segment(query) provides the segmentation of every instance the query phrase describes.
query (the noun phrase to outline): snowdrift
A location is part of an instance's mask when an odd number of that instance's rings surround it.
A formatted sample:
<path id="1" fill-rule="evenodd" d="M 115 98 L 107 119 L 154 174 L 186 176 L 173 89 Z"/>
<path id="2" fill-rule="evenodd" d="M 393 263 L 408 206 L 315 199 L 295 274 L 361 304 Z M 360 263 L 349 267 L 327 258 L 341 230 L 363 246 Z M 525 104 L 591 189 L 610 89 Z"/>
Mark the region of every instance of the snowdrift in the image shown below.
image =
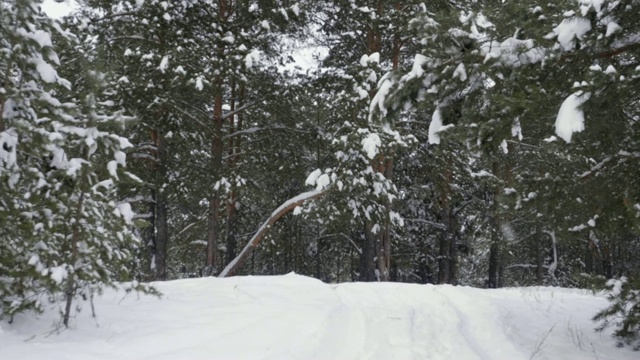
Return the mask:
<path id="1" fill-rule="evenodd" d="M 70 329 L 52 330 L 60 320 L 55 308 L 37 317 L 22 315 L 12 324 L 0 323 L 0 359 L 5 360 L 97 360 L 295 359 L 390 359 L 517 360 L 521 359 L 578 360 L 585 359 L 612 360 L 639 359 L 640 355 L 628 348 L 618 348 L 609 333 L 595 333 L 590 317 L 606 305 L 606 300 L 583 291 L 554 288 L 525 288 L 490 290 L 463 287 L 382 283 L 326 284 L 314 279 L 291 274 L 277 277 L 249 277 L 188 279 L 154 284 L 164 294 L 163 298 L 108 292 L 95 300 L 97 319 L 92 318 L 89 303 L 84 303 L 82 312 L 76 314 Z"/>

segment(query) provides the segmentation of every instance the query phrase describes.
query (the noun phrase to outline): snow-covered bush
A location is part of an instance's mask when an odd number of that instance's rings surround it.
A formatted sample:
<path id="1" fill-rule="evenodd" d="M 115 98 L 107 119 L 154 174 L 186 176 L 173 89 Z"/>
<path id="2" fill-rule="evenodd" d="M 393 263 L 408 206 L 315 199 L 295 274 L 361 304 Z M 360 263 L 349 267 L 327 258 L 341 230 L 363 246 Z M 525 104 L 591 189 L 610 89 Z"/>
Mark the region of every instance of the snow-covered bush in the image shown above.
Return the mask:
<path id="1" fill-rule="evenodd" d="M 612 325 L 615 329 L 614 334 L 620 341 L 619 345 L 627 344 L 635 347 L 633 348 L 640 351 L 640 289 L 640 280 L 630 281 L 625 276 L 618 279 L 612 279 L 607 282 L 606 287 L 608 293 L 607 297 L 610 302 L 610 306 L 597 314 L 593 320 L 601 322 L 597 330 L 603 330 Z"/>

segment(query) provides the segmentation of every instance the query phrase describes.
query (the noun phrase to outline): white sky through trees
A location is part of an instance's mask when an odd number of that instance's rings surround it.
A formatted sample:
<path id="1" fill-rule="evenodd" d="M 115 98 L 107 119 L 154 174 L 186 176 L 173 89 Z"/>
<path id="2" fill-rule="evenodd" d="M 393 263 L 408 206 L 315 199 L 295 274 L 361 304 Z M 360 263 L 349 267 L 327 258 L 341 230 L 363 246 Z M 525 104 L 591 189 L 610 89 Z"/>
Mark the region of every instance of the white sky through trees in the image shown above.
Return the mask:
<path id="1" fill-rule="evenodd" d="M 53 0 L 44 0 L 42 7 L 43 11 L 51 17 L 54 18 L 61 18 L 69 14 L 73 9 L 77 7 L 76 1 L 70 0 L 65 0 L 61 2 L 57 2 Z"/>
<path id="2" fill-rule="evenodd" d="M 328 54 L 328 49 L 322 46 L 314 45 L 312 40 L 293 45 L 293 41 L 289 39 L 283 39 L 283 41 L 293 46 L 287 46 L 287 50 L 294 61 L 279 67 L 281 72 L 287 71 L 304 73 L 310 70 L 318 68 L 318 58 L 325 58 Z M 75 0 L 62 0 L 61 2 L 54 0 L 44 0 L 42 6 L 43 11 L 48 15 L 53 18 L 59 19 L 71 13 L 78 5 Z"/>

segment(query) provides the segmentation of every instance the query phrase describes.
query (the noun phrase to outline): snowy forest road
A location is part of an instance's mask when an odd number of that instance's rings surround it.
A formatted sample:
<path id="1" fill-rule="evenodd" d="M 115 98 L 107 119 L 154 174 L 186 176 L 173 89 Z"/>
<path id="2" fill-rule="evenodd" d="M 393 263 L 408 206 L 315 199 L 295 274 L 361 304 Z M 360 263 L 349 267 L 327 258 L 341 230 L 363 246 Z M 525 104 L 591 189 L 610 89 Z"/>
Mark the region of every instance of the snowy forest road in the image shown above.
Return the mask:
<path id="1" fill-rule="evenodd" d="M 173 281 L 155 284 L 164 295 L 162 299 L 110 292 L 94 300 L 98 318 L 92 319 L 87 302 L 84 311 L 77 313 L 69 330 L 51 331 L 51 325 L 59 321 L 55 307 L 37 319 L 24 315 L 17 318 L 14 325 L 0 324 L 0 346 L 2 359 L 92 360 L 257 359 L 265 360 L 286 359 L 350 360 L 354 359 L 385 360 L 390 359 L 521 360 L 580 360 L 584 359 L 615 360 L 637 359 L 637 353 L 628 348 L 618 348 L 608 333 L 596 333 L 590 318 L 607 303 L 605 299 L 579 290 L 556 288 L 520 288 L 487 290 L 464 287 L 385 283 L 326 284 L 314 279 L 290 274 L 285 276 L 261 277 L 206 278 Z"/>

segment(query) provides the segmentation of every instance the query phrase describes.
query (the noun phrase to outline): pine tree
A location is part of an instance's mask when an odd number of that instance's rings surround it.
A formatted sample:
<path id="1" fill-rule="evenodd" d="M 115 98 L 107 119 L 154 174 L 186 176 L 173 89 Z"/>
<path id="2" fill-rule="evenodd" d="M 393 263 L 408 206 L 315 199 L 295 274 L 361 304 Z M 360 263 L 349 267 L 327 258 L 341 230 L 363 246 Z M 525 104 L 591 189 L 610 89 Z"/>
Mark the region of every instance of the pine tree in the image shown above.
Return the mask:
<path id="1" fill-rule="evenodd" d="M 73 20 L 73 25 L 99 39 L 93 56 L 114 74 L 109 86 L 112 92 L 111 100 L 136 117 L 136 122 L 128 130 L 135 147 L 131 152 L 132 161 L 135 167 L 142 170 L 140 176 L 144 183 L 129 188 L 129 198 L 136 201 L 137 216 L 149 223 L 143 235 L 146 244 L 145 269 L 140 270 L 151 280 L 163 280 L 168 278 L 167 256 L 172 231 L 170 218 L 177 205 L 178 199 L 189 197 L 193 191 L 200 191 L 193 184 L 207 178 L 204 174 L 196 172 L 185 178 L 177 175 L 199 167 L 200 156 L 188 156 L 189 152 L 205 147 L 208 129 L 205 124 L 209 115 L 205 106 L 207 97 L 203 92 L 203 80 L 196 63 L 198 59 L 191 44 L 196 40 L 188 24 L 198 12 L 194 2 L 176 4 L 157 1 L 147 1 L 139 5 L 131 1 L 115 2 L 94 2 Z M 194 206 L 186 206 L 190 211 Z"/>
<path id="2" fill-rule="evenodd" d="M 393 168 L 395 153 L 411 142 L 413 138 L 397 132 L 393 123 L 388 123 L 383 116 L 378 116 L 378 93 L 386 91 L 377 89 L 379 80 L 384 83 L 382 76 L 386 71 L 398 67 L 403 60 L 403 33 L 406 29 L 406 23 L 401 16 L 412 12 L 417 5 L 413 2 L 355 1 L 330 1 L 323 4 L 326 20 L 322 28 L 331 39 L 329 55 L 323 62 L 325 74 L 319 81 L 321 87 L 328 88 L 325 84 L 330 83 L 331 101 L 340 105 L 324 133 L 335 133 L 338 157 L 334 163 L 333 175 L 325 174 L 339 180 L 342 187 L 352 194 L 346 203 L 339 206 L 340 211 L 354 214 L 353 224 L 362 228 L 361 238 L 356 241 L 362 243 L 359 276 L 363 281 L 389 280 L 391 275 L 392 225 L 402 223 L 393 208 L 397 190 L 393 184 Z M 362 188 L 351 186 L 360 183 Z"/>
<path id="3" fill-rule="evenodd" d="M 0 215 L 2 223 L 0 268 L 2 312 L 9 315 L 28 309 L 42 310 L 45 301 L 64 299 L 63 324 L 68 327 L 73 299 L 89 295 L 105 286 L 117 287 L 117 282 L 129 279 L 128 266 L 137 241 L 131 224 L 132 213 L 129 204 L 118 200 L 115 185 L 121 177 L 136 177 L 123 170 L 126 165 L 125 149 L 131 145 L 127 139 L 110 131 L 115 123 L 122 120 L 122 114 L 109 108 L 114 104 L 100 99 L 105 80 L 104 74 L 87 68 L 82 47 L 71 33 L 63 31 L 58 24 L 38 11 L 39 1 L 18 0 L 12 4 L 2 2 L 3 57 L 0 62 L 3 75 L 2 102 L 2 153 Z M 54 68 L 65 69 L 61 62 L 74 62 L 77 76 L 70 81 L 63 79 Z M 53 47 L 64 50 L 61 61 Z M 141 288 L 132 283 L 130 288 Z"/>

